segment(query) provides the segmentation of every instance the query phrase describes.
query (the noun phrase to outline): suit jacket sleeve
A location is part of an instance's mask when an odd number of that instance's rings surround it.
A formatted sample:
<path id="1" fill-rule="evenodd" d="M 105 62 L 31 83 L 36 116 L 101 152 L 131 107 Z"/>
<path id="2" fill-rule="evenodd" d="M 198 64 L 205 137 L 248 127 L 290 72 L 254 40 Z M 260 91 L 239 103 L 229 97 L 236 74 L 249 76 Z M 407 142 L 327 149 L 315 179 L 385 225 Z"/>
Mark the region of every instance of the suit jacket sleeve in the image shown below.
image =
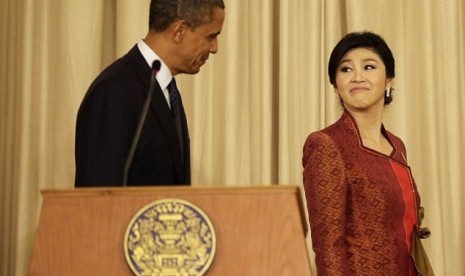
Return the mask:
<path id="1" fill-rule="evenodd" d="M 349 275 L 346 253 L 346 249 L 344 244 L 345 228 L 345 220 L 347 185 L 347 176 L 341 154 L 338 147 L 329 136 L 321 132 L 316 132 L 309 136 L 304 146 L 303 157 L 303 168 L 304 166 L 303 178 L 309 216 L 310 221 L 313 249 L 316 255 L 316 264 L 319 275 Z"/>
<path id="2" fill-rule="evenodd" d="M 76 132 L 76 174 L 75 187 L 96 186 L 116 186 L 122 183 L 124 171 L 124 166 L 135 129 L 140 111 L 137 104 L 132 103 L 135 97 L 129 93 L 127 88 L 119 82 L 113 80 L 103 82 L 91 87 L 84 100 L 79 110 L 78 114 Z"/>

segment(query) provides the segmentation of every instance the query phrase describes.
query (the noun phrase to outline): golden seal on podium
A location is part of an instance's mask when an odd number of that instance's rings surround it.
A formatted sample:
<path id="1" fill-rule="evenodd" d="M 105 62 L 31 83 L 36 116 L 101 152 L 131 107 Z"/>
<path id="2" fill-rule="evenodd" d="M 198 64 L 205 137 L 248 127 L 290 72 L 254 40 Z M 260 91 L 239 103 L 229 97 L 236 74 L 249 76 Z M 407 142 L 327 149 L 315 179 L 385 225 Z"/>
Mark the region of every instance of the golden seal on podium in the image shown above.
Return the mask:
<path id="1" fill-rule="evenodd" d="M 149 204 L 142 208 L 132 219 L 126 231 L 124 242 L 124 250 L 127 263 L 136 276 L 149 275 L 158 275 L 162 276 L 175 275 L 203 275 L 211 265 L 216 251 L 216 235 L 212 224 L 208 217 L 200 208 L 189 202 L 178 199 L 162 199 Z"/>

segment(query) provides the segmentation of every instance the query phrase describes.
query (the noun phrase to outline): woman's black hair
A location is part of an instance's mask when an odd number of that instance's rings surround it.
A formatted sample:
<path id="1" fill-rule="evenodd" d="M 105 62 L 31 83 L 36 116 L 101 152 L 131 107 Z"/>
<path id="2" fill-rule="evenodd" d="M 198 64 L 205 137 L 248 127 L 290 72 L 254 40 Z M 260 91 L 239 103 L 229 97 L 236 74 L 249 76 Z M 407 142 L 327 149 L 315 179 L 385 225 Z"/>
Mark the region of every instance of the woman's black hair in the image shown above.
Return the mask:
<path id="1" fill-rule="evenodd" d="M 350 50 L 356 48 L 366 48 L 371 50 L 378 54 L 384 63 L 386 70 L 386 78 L 395 78 L 395 61 L 392 52 L 382 37 L 371 32 L 365 31 L 363 32 L 353 32 L 346 35 L 340 40 L 333 50 L 329 59 L 328 72 L 330 82 L 334 87 L 336 83 L 336 75 L 339 64 L 344 55 Z"/>

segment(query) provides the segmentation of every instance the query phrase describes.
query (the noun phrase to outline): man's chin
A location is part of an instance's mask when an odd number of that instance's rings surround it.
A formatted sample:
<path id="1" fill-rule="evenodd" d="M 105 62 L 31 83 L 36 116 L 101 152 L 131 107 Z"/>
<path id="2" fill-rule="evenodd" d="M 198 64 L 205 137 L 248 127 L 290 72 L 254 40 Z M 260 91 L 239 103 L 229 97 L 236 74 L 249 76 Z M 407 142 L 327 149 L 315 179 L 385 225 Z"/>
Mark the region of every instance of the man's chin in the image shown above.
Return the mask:
<path id="1" fill-rule="evenodd" d="M 191 68 L 187 71 L 189 72 L 183 72 L 186 74 L 192 74 L 190 75 L 196 74 L 200 72 L 200 67 L 196 67 L 198 68 Z"/>

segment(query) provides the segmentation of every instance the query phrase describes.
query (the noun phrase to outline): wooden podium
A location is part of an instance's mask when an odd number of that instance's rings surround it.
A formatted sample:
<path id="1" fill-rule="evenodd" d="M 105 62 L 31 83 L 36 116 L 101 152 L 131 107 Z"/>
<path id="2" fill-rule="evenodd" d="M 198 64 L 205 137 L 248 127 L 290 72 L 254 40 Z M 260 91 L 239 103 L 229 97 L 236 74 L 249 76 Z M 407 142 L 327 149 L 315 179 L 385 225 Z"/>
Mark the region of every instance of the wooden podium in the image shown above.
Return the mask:
<path id="1" fill-rule="evenodd" d="M 216 231 L 217 242 L 216 255 L 206 275 L 249 275 L 256 276 L 311 275 L 310 265 L 305 238 L 307 229 L 299 187 L 293 186 L 261 186 L 257 187 L 223 188 L 172 187 L 146 188 L 110 188 L 106 189 L 86 188 L 67 190 L 42 190 L 43 200 L 38 229 L 33 249 L 29 275 L 133 275 L 126 261 L 124 253 L 124 235 L 132 217 L 142 208 L 153 201 L 165 198 L 175 198 L 189 201 L 202 209 L 210 219 Z"/>

